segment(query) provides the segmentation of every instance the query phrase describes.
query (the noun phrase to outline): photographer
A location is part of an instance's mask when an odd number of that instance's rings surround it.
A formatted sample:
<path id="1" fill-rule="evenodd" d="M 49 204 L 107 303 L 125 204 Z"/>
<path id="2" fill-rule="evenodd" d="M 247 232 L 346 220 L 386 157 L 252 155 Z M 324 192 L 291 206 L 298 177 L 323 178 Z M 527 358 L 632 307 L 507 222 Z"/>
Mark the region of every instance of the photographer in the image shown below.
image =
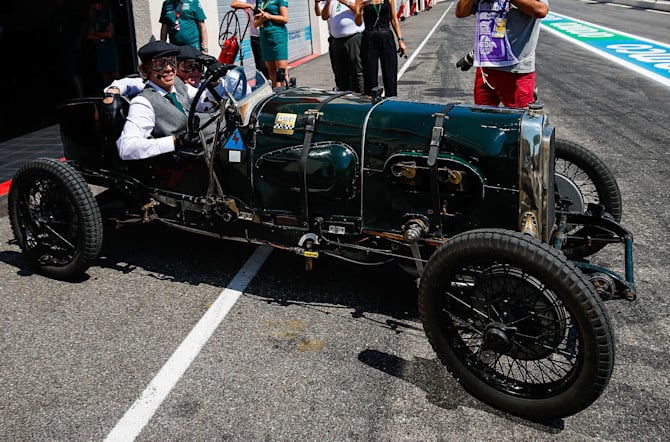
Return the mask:
<path id="1" fill-rule="evenodd" d="M 533 102 L 533 91 L 535 87 L 535 55 L 540 29 L 540 19 L 546 16 L 549 10 L 547 0 L 458 0 L 455 11 L 456 18 L 464 18 L 476 13 L 475 37 L 473 63 L 477 68 L 474 89 L 474 99 L 476 104 L 522 108 Z M 458 66 L 463 70 L 467 63 L 467 56 L 459 62 Z"/>

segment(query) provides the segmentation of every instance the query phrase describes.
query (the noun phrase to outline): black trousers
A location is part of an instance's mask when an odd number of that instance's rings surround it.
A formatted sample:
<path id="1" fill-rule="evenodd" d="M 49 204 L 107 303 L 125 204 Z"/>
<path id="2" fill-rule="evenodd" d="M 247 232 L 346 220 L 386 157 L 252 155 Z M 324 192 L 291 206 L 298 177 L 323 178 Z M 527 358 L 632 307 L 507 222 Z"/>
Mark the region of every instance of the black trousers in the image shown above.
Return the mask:
<path id="1" fill-rule="evenodd" d="M 257 70 L 261 72 L 265 77 L 265 78 L 269 80 L 269 73 L 265 64 L 262 58 L 261 51 L 260 41 L 260 37 L 256 36 L 250 36 L 250 42 L 254 59 L 254 62 Z"/>
<path id="2" fill-rule="evenodd" d="M 381 73 L 386 97 L 397 96 L 397 79 L 398 57 L 394 34 L 389 27 L 377 27 L 370 29 L 366 29 L 363 33 L 361 44 L 361 54 L 364 76 L 364 94 L 370 95 L 373 88 L 378 86 L 378 66 L 381 65 Z"/>
<path id="3" fill-rule="evenodd" d="M 357 33 L 347 37 L 337 38 L 332 38 L 330 45 L 332 67 L 334 72 L 337 89 L 343 91 L 363 92 L 364 88 L 364 78 L 361 57 L 361 47 L 362 33 Z"/>

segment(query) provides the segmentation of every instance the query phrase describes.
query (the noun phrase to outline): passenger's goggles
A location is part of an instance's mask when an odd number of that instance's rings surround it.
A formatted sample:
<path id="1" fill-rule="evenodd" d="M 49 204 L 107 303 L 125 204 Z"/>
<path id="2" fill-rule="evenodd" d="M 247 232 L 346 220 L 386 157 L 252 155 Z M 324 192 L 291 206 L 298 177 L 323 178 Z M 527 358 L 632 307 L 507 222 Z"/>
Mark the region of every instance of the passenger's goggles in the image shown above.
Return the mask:
<path id="1" fill-rule="evenodd" d="M 175 68 L 177 65 L 176 57 L 160 57 L 158 58 L 151 59 L 150 64 L 150 68 L 154 71 L 159 72 L 164 71 L 168 64 Z"/>
<path id="2" fill-rule="evenodd" d="M 203 68 L 201 64 L 199 62 L 191 60 L 182 60 L 181 62 L 180 60 L 178 65 L 179 69 L 183 71 L 183 72 L 190 73 L 197 69 L 198 71 L 202 72 Z"/>

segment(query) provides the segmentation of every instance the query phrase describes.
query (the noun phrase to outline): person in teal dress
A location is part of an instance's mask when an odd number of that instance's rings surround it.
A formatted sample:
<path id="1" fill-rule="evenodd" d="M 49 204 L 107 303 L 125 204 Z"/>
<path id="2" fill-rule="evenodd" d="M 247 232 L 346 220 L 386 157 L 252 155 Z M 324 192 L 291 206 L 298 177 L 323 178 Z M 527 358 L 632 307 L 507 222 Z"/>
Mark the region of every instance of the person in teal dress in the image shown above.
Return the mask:
<path id="1" fill-rule="evenodd" d="M 262 57 L 269 72 L 270 78 L 275 88 L 282 85 L 277 79 L 277 73 L 278 69 L 283 68 L 286 72 L 286 78 L 288 81 L 288 31 L 287 27 L 288 19 L 288 0 L 270 0 L 260 1 L 256 2 L 259 10 L 254 16 L 254 25 L 259 29 L 261 46 Z"/>
<path id="2" fill-rule="evenodd" d="M 168 41 L 168 36 L 170 43 L 181 46 L 188 45 L 205 53 L 208 53 L 208 37 L 207 28 L 205 23 L 206 17 L 199 0 L 164 0 L 162 6 L 159 22 L 161 23 L 160 39 L 163 41 Z"/>

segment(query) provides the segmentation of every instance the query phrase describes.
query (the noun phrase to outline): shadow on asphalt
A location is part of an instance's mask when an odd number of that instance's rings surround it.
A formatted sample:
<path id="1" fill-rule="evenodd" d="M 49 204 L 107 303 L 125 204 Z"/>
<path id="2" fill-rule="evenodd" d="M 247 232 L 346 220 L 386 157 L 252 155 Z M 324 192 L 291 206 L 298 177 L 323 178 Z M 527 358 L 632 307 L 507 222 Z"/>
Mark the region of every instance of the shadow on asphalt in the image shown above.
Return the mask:
<path id="1" fill-rule="evenodd" d="M 385 314 L 390 318 L 378 324 L 399 334 L 413 327 L 402 321 L 419 319 L 416 301 L 416 287 L 414 279 L 394 266 L 370 267 L 361 266 L 326 257 L 315 260 L 314 270 L 306 271 L 304 258 L 281 250 L 274 250 L 246 291 L 254 296 L 274 305 L 302 304 L 316 308 L 323 304 L 344 307 L 352 317 L 364 317 L 371 313 Z M 74 283 L 86 281 L 95 267 L 112 270 L 120 275 L 140 271 L 152 278 L 197 286 L 203 284 L 225 288 L 255 249 L 256 245 L 218 239 L 173 229 L 158 222 L 126 226 L 118 229 L 105 224 L 103 248 L 99 258 L 88 273 Z M 16 268 L 19 275 L 28 276 L 35 274 L 18 251 L 0 251 L 0 260 Z"/>
<path id="2" fill-rule="evenodd" d="M 430 360 L 416 357 L 411 361 L 378 350 L 366 349 L 359 354 L 359 360 L 366 365 L 412 384 L 424 391 L 429 402 L 441 408 L 449 410 L 455 409 L 461 406 L 480 410 L 506 419 L 517 424 L 523 425 L 550 434 L 559 434 L 564 428 L 564 420 L 561 419 L 549 422 L 532 422 L 503 412 L 488 406 L 467 393 L 460 385 L 457 380 L 450 375 L 440 361 L 436 358 Z"/>

